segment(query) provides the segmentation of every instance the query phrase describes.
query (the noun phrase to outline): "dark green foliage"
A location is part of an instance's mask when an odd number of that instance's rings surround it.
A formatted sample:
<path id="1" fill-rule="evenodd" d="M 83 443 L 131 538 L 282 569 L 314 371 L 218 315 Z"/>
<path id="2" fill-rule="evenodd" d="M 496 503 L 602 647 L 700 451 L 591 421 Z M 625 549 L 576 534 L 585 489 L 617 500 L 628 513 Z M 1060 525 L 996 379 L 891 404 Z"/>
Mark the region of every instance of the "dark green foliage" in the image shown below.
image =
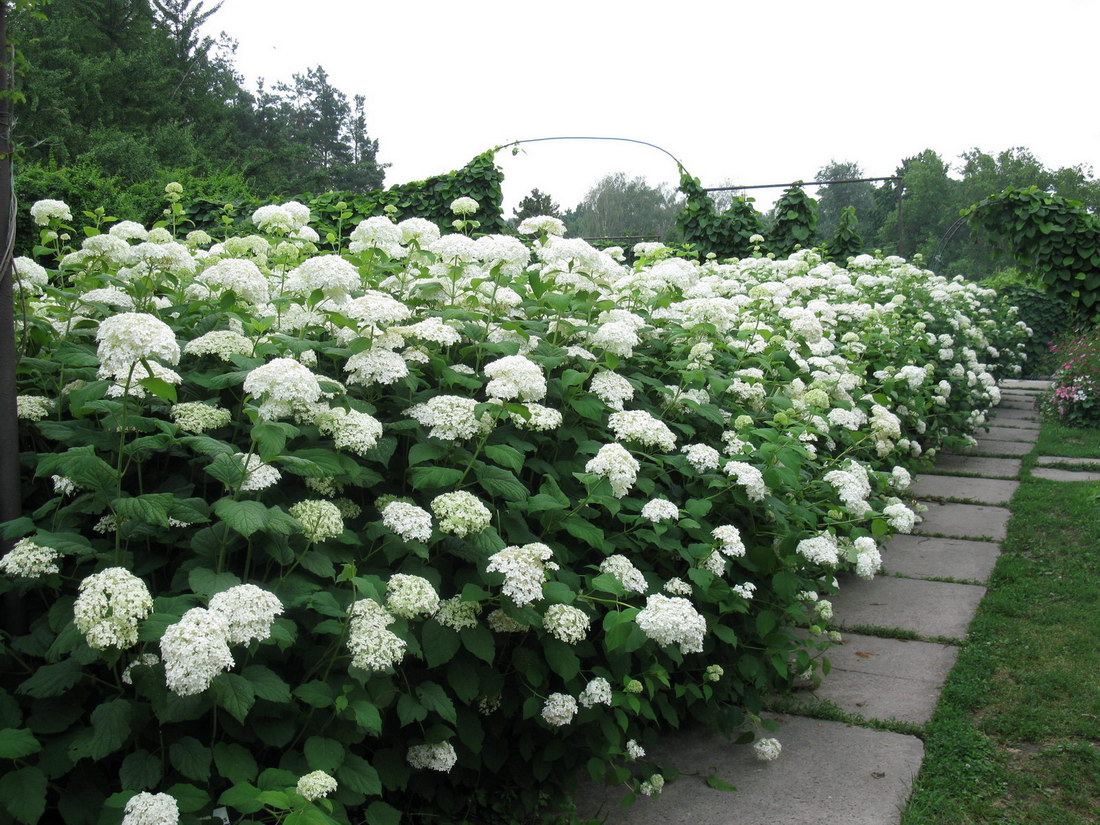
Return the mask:
<path id="1" fill-rule="evenodd" d="M 715 253 L 719 258 L 742 257 L 752 254 L 753 246 L 750 240 L 753 235 L 763 234 L 764 228 L 763 218 L 753 206 L 753 198 L 735 196 L 726 212 L 719 214 L 713 201 L 703 189 L 699 181 L 681 170 L 680 190 L 685 196 L 684 204 L 676 219 L 678 227 L 686 244 L 694 244 L 700 254 Z"/>
<path id="2" fill-rule="evenodd" d="M 1075 312 L 1087 317 L 1100 317 L 1100 218 L 1087 210 L 1084 204 L 1046 193 L 1034 186 L 1023 189 L 1008 189 L 988 197 L 965 210 L 964 214 L 974 228 L 1006 243 L 1014 260 L 1035 274 L 1050 293 L 1064 301 Z"/>
<path id="3" fill-rule="evenodd" d="M 540 192 L 539 188 L 534 188 L 528 195 L 521 199 L 515 210 L 513 221 L 517 223 L 529 217 L 546 216 L 561 217 L 561 207 L 555 203 L 550 195 Z"/>
<path id="4" fill-rule="evenodd" d="M 858 230 L 858 221 L 855 206 L 846 206 L 841 211 L 835 234 L 826 246 L 826 257 L 844 266 L 848 258 L 860 254 L 863 248 L 863 242 Z"/>
<path id="5" fill-rule="evenodd" d="M 1015 306 L 1018 310 L 1018 317 L 1034 332 L 1025 349 L 1027 356 L 1024 366 L 1026 374 L 1035 376 L 1048 375 L 1051 370 L 1051 346 L 1066 330 L 1070 322 L 1071 312 L 1068 304 L 1056 296 L 1037 287 L 1033 280 L 1025 279 L 1013 270 L 982 281 L 982 285 L 997 290 L 999 302 L 1004 306 Z"/>
<path id="6" fill-rule="evenodd" d="M 817 218 L 816 201 L 805 193 L 801 187 L 801 181 L 787 189 L 776 203 L 773 211 L 774 223 L 768 236 L 768 248 L 778 256 L 785 257 L 799 249 L 812 247 L 816 237 Z"/>

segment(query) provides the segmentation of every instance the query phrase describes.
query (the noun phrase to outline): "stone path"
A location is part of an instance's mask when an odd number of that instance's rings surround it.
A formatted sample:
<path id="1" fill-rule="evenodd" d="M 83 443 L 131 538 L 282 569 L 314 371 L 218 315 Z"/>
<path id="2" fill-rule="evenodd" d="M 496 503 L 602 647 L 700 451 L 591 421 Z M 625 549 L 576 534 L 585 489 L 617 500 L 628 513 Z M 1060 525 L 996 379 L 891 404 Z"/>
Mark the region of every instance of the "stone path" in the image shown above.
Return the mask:
<path id="1" fill-rule="evenodd" d="M 616 825 L 666 825 L 671 822 L 704 825 L 815 825 L 824 820 L 856 825 L 897 825 L 923 758 L 923 743 L 917 736 L 871 729 L 858 723 L 877 719 L 905 732 L 928 722 L 974 615 L 1000 551 L 1010 513 L 1006 506 L 1019 485 L 1022 457 L 1032 451 L 1040 422 L 1033 403 L 1046 381 L 1004 381 L 1002 403 L 975 446 L 962 455 L 940 455 L 932 473 L 918 477 L 910 491 L 928 508 L 913 535 L 893 537 L 885 547 L 883 573 L 870 582 L 846 575 L 833 602 L 834 623 L 844 631 L 844 642 L 828 651 L 832 671 L 815 691 L 797 693 L 789 705 L 800 714 L 843 716 L 852 723 L 817 719 L 793 713 L 774 714 L 783 751 L 775 763 L 756 762 L 750 747 L 736 745 L 716 734 L 698 731 L 670 737 L 648 756 L 675 765 L 682 776 L 666 787 L 660 799 L 640 798 L 631 808 L 618 807 L 622 791 L 587 786 L 577 798 L 579 813 Z M 1045 466 L 1031 474 L 1074 474 L 1074 480 L 1100 480 L 1100 466 L 1093 473 Z M 713 774 L 737 786 L 736 794 L 714 790 L 703 780 Z M 1099 460 L 1040 458 L 1039 464 L 1099 465 Z"/>

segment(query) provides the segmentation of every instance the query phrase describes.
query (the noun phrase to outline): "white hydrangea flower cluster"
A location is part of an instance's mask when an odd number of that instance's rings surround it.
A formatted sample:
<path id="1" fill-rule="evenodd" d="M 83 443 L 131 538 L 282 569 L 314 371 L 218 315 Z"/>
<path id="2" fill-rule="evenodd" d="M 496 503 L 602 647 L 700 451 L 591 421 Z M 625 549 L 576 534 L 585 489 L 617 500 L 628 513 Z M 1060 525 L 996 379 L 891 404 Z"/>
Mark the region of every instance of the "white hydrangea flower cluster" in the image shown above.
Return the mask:
<path id="1" fill-rule="evenodd" d="M 824 480 L 837 490 L 838 495 L 846 511 L 857 518 L 864 516 L 871 508 L 866 499 L 873 493 L 867 471 L 859 462 L 853 460 L 849 462 L 844 470 L 834 470 L 825 474 Z"/>
<path id="2" fill-rule="evenodd" d="M 366 454 L 377 445 L 383 431 L 382 425 L 374 416 L 355 410 L 347 410 L 338 407 L 329 409 L 319 414 L 315 420 L 319 430 L 324 435 L 332 435 L 337 449 L 347 450 L 361 456 Z"/>
<path id="3" fill-rule="evenodd" d="M 663 588 L 669 594 L 675 596 L 689 597 L 693 594 L 692 586 L 678 577 L 675 577 L 667 581 Z"/>
<path id="4" fill-rule="evenodd" d="M 480 603 L 463 601 L 459 595 L 451 598 L 441 601 L 439 608 L 434 617 L 439 624 L 457 631 L 467 628 L 478 626 L 477 616 L 483 611 Z"/>
<path id="5" fill-rule="evenodd" d="M 60 569 L 56 562 L 60 555 L 57 551 L 50 547 L 37 544 L 29 538 L 23 538 L 16 542 L 11 550 L 0 559 L 0 571 L 10 576 L 33 579 L 48 575 L 60 573 Z"/>
<path id="6" fill-rule="evenodd" d="M 409 408 L 408 414 L 422 425 L 430 428 L 429 436 L 448 441 L 458 441 L 471 438 L 484 432 L 483 422 L 479 420 L 476 414 L 476 403 L 473 399 L 450 395 L 440 395 Z"/>
<path id="7" fill-rule="evenodd" d="M 123 382 L 129 380 L 131 371 L 139 361 L 154 359 L 173 366 L 179 362 L 181 352 L 173 331 L 168 325 L 148 313 L 127 312 L 111 316 L 101 322 L 96 334 L 98 345 L 97 355 L 101 363 L 99 374 L 101 378 L 111 378 Z"/>
<path id="8" fill-rule="evenodd" d="M 49 416 L 53 407 L 53 401 L 45 396 L 20 395 L 16 397 L 17 417 L 21 420 L 39 421 Z"/>
<path id="9" fill-rule="evenodd" d="M 225 291 L 231 291 L 246 302 L 255 306 L 266 305 L 270 299 L 270 289 L 266 278 L 254 261 L 243 258 L 222 258 L 197 274 L 194 281 L 185 291 L 186 296 L 193 299 L 217 298 Z"/>
<path id="10" fill-rule="evenodd" d="M 311 257 L 307 259 L 287 275 L 285 286 L 287 292 L 300 295 L 308 295 L 320 289 L 326 299 L 342 304 L 348 300 L 350 293 L 357 290 L 361 285 L 361 279 L 357 268 L 339 255 L 330 254 Z"/>
<path id="11" fill-rule="evenodd" d="M 758 760 L 767 762 L 774 761 L 778 758 L 781 752 L 781 744 L 776 738 L 764 738 L 756 740 L 753 745 L 755 755 Z"/>
<path id="12" fill-rule="evenodd" d="M 733 477 L 734 481 L 745 488 L 751 501 L 762 502 L 769 493 L 760 470 L 746 463 L 737 461 L 728 461 L 723 469 L 727 475 Z"/>
<path id="13" fill-rule="evenodd" d="M 663 789 L 666 781 L 661 773 L 655 773 L 645 780 L 639 785 L 639 793 L 645 796 L 650 797 L 659 796 Z"/>
<path id="14" fill-rule="evenodd" d="M 835 565 L 838 561 L 838 547 L 836 539 L 832 534 L 824 532 L 814 537 L 801 540 L 796 547 L 796 552 L 812 563 L 823 565 Z"/>
<path id="15" fill-rule="evenodd" d="M 570 605 L 562 604 L 552 604 L 547 609 L 543 619 L 543 627 L 549 634 L 563 642 L 574 645 L 584 640 L 590 627 L 590 620 L 587 614 L 583 611 Z"/>
<path id="16" fill-rule="evenodd" d="M 140 792 L 129 799 L 124 808 L 124 816 L 121 825 L 178 825 L 180 813 L 177 800 L 171 795 L 164 793 L 152 794 L 148 792 Z"/>
<path id="17" fill-rule="evenodd" d="M 406 641 L 386 628 L 396 620 L 386 609 L 371 599 L 360 599 L 349 607 L 349 620 L 347 646 L 352 655 L 352 666 L 369 671 L 383 671 L 400 663 L 406 652 Z"/>
<path id="18" fill-rule="evenodd" d="M 686 455 L 688 461 L 697 472 L 701 473 L 718 469 L 721 455 L 715 448 L 705 444 L 698 443 L 684 446 L 681 451 Z"/>
<path id="19" fill-rule="evenodd" d="M 79 585 L 79 594 L 73 606 L 74 623 L 92 649 L 99 650 L 115 647 L 121 650 L 134 646 L 138 641 L 138 623 L 152 613 L 153 603 L 151 594 L 143 581 L 122 567 L 111 567 L 86 577 Z"/>
<path id="20" fill-rule="evenodd" d="M 722 525 L 712 530 L 712 535 L 720 544 L 719 549 L 723 554 L 732 558 L 745 556 L 746 548 L 743 542 L 740 531 L 733 525 Z"/>
<path id="21" fill-rule="evenodd" d="M 303 776 L 298 780 L 295 790 L 301 796 L 311 802 L 329 795 L 337 790 L 338 784 L 336 780 L 324 771 L 317 770 Z"/>
<path id="22" fill-rule="evenodd" d="M 247 645 L 254 641 L 263 641 L 270 638 L 272 625 L 276 617 L 284 612 L 283 605 L 277 596 L 253 584 L 244 584 L 231 587 L 212 596 L 209 602 L 209 611 L 222 617 L 226 624 L 226 639 L 229 644 Z"/>
<path id="23" fill-rule="evenodd" d="M 386 609 L 396 616 L 411 619 L 434 615 L 440 606 L 440 599 L 432 583 L 420 576 L 404 574 L 393 574 L 387 584 Z"/>
<path id="24" fill-rule="evenodd" d="M 619 554 L 614 554 L 605 558 L 600 564 L 599 570 L 614 577 L 628 593 L 644 593 L 649 587 L 642 573 L 626 556 Z"/>
<path id="25" fill-rule="evenodd" d="M 656 523 L 666 520 L 674 520 L 679 518 L 679 508 L 674 504 L 666 499 L 660 498 L 655 498 L 647 502 L 643 507 L 641 511 L 641 516 L 650 521 Z"/>
<path id="26" fill-rule="evenodd" d="M 67 204 L 59 200 L 49 199 L 43 199 L 31 204 L 30 213 L 35 224 L 39 226 L 46 226 L 52 221 L 72 221 L 73 217 Z"/>
<path id="27" fill-rule="evenodd" d="M 223 614 L 204 608 L 197 607 L 186 611 L 180 620 L 166 629 L 160 641 L 161 656 L 164 662 L 167 688 L 180 696 L 196 695 L 205 691 L 217 674 L 234 667 L 234 659 L 228 645 L 229 623 Z"/>
<path id="28" fill-rule="evenodd" d="M 278 483 L 282 476 L 277 469 L 261 460 L 259 456 L 252 454 L 236 453 L 234 457 L 240 461 L 244 469 L 245 477 L 240 486 L 241 492 L 255 492 L 264 490 Z"/>
<path id="29" fill-rule="evenodd" d="M 464 491 L 456 491 L 439 495 L 432 500 L 430 506 L 437 519 L 440 531 L 462 537 L 479 533 L 488 527 L 492 520 L 492 512 L 474 495 Z"/>
<path id="30" fill-rule="evenodd" d="M 633 399 L 635 391 L 633 385 L 625 378 L 612 371 L 602 370 L 595 373 L 590 380 L 589 385 L 590 391 L 615 410 L 622 410 L 625 401 Z"/>
<path id="31" fill-rule="evenodd" d="M 891 527 L 901 533 L 906 534 L 910 534 L 917 521 L 917 515 L 901 501 L 894 500 L 883 508 L 883 514 L 887 519 Z"/>
<path id="32" fill-rule="evenodd" d="M 616 443 L 603 445 L 593 459 L 586 463 L 585 471 L 608 479 L 611 483 L 613 495 L 617 498 L 622 498 L 629 491 L 636 481 L 640 466 L 639 462 L 621 445 Z"/>
<path id="33" fill-rule="evenodd" d="M 654 448 L 670 453 L 675 447 L 676 438 L 668 426 L 644 410 L 622 411 L 613 413 L 609 418 L 608 425 L 617 440 L 640 443 L 643 447 Z"/>
<path id="34" fill-rule="evenodd" d="M 707 623 L 704 618 L 687 599 L 679 597 L 667 597 L 660 594 L 654 594 L 647 597 L 646 606 L 637 614 L 635 621 L 648 638 L 660 645 L 677 644 L 682 654 L 702 652 Z"/>
<path id="35" fill-rule="evenodd" d="M 259 415 L 264 420 L 277 420 L 292 415 L 297 407 L 312 405 L 321 398 L 321 390 L 317 376 L 305 366 L 292 358 L 277 358 L 250 371 L 243 384 L 244 391 L 261 400 Z"/>
<path id="36" fill-rule="evenodd" d="M 184 354 L 196 356 L 213 355 L 224 361 L 230 361 L 232 355 L 249 356 L 253 351 L 253 342 L 236 332 L 229 330 L 216 330 L 204 334 L 186 343 L 183 349 Z"/>
<path id="37" fill-rule="evenodd" d="M 430 540 L 432 532 L 432 515 L 422 508 L 404 501 L 391 501 L 382 508 L 383 525 L 407 541 L 413 541 L 426 542 Z"/>
<path id="38" fill-rule="evenodd" d="M 344 528 L 343 518 L 338 507 L 330 501 L 312 499 L 298 502 L 289 508 L 290 514 L 300 522 L 302 526 L 303 533 L 310 542 L 318 543 L 342 535 Z"/>
<path id="39" fill-rule="evenodd" d="M 536 402 L 541 400 L 545 397 L 547 390 L 546 378 L 539 366 L 521 354 L 501 358 L 486 365 L 483 370 L 485 375 L 491 379 L 485 389 L 487 395 L 491 398 L 507 401 L 517 399 L 525 402 L 529 401 Z"/>
<path id="40" fill-rule="evenodd" d="M 578 704 L 575 698 L 567 694 L 554 692 L 546 700 L 540 715 L 548 724 L 558 727 L 570 724 L 578 711 Z"/>
<path id="41" fill-rule="evenodd" d="M 596 677 L 591 679 L 579 696 L 579 704 L 586 709 L 598 704 L 610 706 L 613 699 L 611 685 L 605 677 Z"/>
<path id="42" fill-rule="evenodd" d="M 524 405 L 528 412 L 528 417 L 513 411 L 508 412 L 509 419 L 520 429 L 542 432 L 553 431 L 562 425 L 563 417 L 560 411 L 535 403 L 529 402 Z"/>
<path id="43" fill-rule="evenodd" d="M 543 598 L 542 585 L 546 580 L 546 569 L 557 569 L 551 560 L 554 552 L 545 544 L 536 542 L 521 546 L 509 546 L 490 556 L 486 571 L 503 573 L 504 577 L 503 593 L 511 598 L 517 606 L 523 606 Z"/>
<path id="44" fill-rule="evenodd" d="M 424 770 L 433 770 L 445 773 L 449 772 L 457 762 L 457 755 L 453 746 L 448 741 L 443 743 L 414 745 L 409 747 L 406 757 L 407 763 L 414 768 Z"/>
<path id="45" fill-rule="evenodd" d="M 230 423 L 232 416 L 230 410 L 200 402 L 185 402 L 170 406 L 170 415 L 178 426 L 184 431 L 194 433 L 202 433 L 208 430 L 216 429 L 226 426 Z"/>
<path id="46" fill-rule="evenodd" d="M 525 235 L 544 235 L 563 236 L 567 230 L 565 224 L 558 218 L 544 215 L 528 217 L 521 221 L 517 227 L 519 233 Z"/>
<path id="47" fill-rule="evenodd" d="M 869 537 L 859 537 L 854 540 L 853 545 L 857 554 L 856 561 L 856 575 L 864 579 L 872 580 L 882 567 L 882 559 L 876 541 Z"/>

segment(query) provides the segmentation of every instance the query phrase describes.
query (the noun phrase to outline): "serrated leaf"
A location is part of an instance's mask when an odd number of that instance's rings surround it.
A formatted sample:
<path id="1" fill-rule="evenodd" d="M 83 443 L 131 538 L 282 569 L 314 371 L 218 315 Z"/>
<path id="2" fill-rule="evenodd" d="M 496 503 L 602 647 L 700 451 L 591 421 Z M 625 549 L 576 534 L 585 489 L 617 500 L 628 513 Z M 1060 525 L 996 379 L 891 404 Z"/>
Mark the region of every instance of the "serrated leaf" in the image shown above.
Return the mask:
<path id="1" fill-rule="evenodd" d="M 140 522 L 163 527 L 169 527 L 168 516 L 175 496 L 168 493 L 148 494 L 132 497 L 114 499 L 111 503 L 112 509 L 120 516 Z"/>
<path id="2" fill-rule="evenodd" d="M 230 527 L 245 537 L 249 537 L 265 527 L 267 522 L 268 508 L 260 502 L 251 500 L 237 501 L 227 497 L 215 502 L 213 508 L 216 514 Z"/>
<path id="3" fill-rule="evenodd" d="M 710 775 L 706 777 L 706 784 L 710 787 L 719 791 L 734 792 L 738 789 L 735 786 L 729 783 L 715 775 Z"/>
<path id="4" fill-rule="evenodd" d="M 255 695 L 250 682 L 238 674 L 230 673 L 224 673 L 217 675 L 211 684 L 215 700 L 218 705 L 230 713 L 238 722 L 243 723 L 255 701 Z"/>
<path id="5" fill-rule="evenodd" d="M 423 623 L 421 634 L 422 647 L 427 665 L 433 668 L 450 660 L 462 645 L 458 632 L 452 629 L 444 627 L 431 618 Z"/>
<path id="6" fill-rule="evenodd" d="M 372 735 L 380 735 L 382 726 L 381 716 L 378 707 L 373 703 L 364 699 L 351 701 L 349 706 L 353 713 L 357 725 Z"/>
<path id="7" fill-rule="evenodd" d="M 188 584 L 194 593 L 204 596 L 209 597 L 235 586 L 240 585 L 240 579 L 234 574 L 229 572 L 217 573 L 207 568 L 195 568 L 188 573 Z"/>
<path id="8" fill-rule="evenodd" d="M 355 792 L 370 796 L 380 796 L 382 792 L 382 785 L 377 771 L 368 761 L 353 754 L 348 754 L 345 758 L 335 777 L 340 784 Z"/>
<path id="9" fill-rule="evenodd" d="M 332 706 L 334 699 L 334 690 L 325 682 L 317 680 L 302 684 L 293 690 L 294 695 L 306 704 L 316 708 L 322 708 Z"/>
<path id="10" fill-rule="evenodd" d="M 220 742 L 214 745 L 213 752 L 214 763 L 220 775 L 234 783 L 240 783 L 249 782 L 255 779 L 259 770 L 256 760 L 249 751 L 240 744 Z"/>
<path id="11" fill-rule="evenodd" d="M 434 490 L 453 486 L 462 478 L 463 472 L 455 468 L 438 467 L 434 466 L 422 467 L 417 466 L 409 469 L 409 482 L 414 489 Z"/>
<path id="12" fill-rule="evenodd" d="M 497 444 L 486 446 L 483 451 L 487 458 L 497 464 L 513 471 L 517 473 L 521 471 L 524 465 L 524 457 L 521 452 L 510 446 Z"/>
<path id="13" fill-rule="evenodd" d="M 562 679 L 567 681 L 575 677 L 580 672 L 580 661 L 572 647 L 566 643 L 555 639 L 547 639 L 544 643 L 544 649 L 547 663 Z"/>
<path id="14" fill-rule="evenodd" d="M 579 515 L 575 515 L 563 520 L 562 525 L 570 535 L 598 549 L 603 549 L 607 544 L 603 530 L 593 524 Z"/>
<path id="15" fill-rule="evenodd" d="M 290 702 L 291 694 L 289 685 L 272 670 L 262 665 L 251 665 L 242 669 L 241 674 L 251 684 L 256 697 L 268 701 L 279 703 Z"/>
<path id="16" fill-rule="evenodd" d="M 436 682 L 426 681 L 416 686 L 416 694 L 421 704 L 427 709 L 435 712 L 448 722 L 455 723 L 456 719 L 455 706 L 443 687 Z"/>
<path id="17" fill-rule="evenodd" d="M 472 628 L 465 628 L 459 632 L 463 645 L 469 652 L 490 664 L 495 660 L 495 643 L 492 633 L 486 628 L 480 625 Z"/>
<path id="18" fill-rule="evenodd" d="M 263 804 L 257 800 L 261 792 L 257 787 L 246 782 L 242 782 L 234 785 L 221 794 L 217 801 L 219 805 L 224 805 L 246 814 L 255 813 L 263 808 Z"/>
<path id="19" fill-rule="evenodd" d="M 140 386 L 157 397 L 167 401 L 172 404 L 176 404 L 177 399 L 176 387 L 163 379 L 155 376 L 150 376 L 139 380 Z"/>
<path id="20" fill-rule="evenodd" d="M 0 799 L 4 807 L 13 818 L 24 825 L 35 825 L 44 814 L 46 803 L 47 777 L 38 767 L 25 767 L 4 774 L 0 779 Z"/>
<path id="21" fill-rule="evenodd" d="M 70 756 L 75 760 L 87 757 L 97 761 L 118 749 L 126 742 L 130 735 L 133 708 L 129 700 L 117 699 L 100 704 L 91 714 L 92 734 L 86 741 L 76 740 L 70 748 Z"/>
<path id="22" fill-rule="evenodd" d="M 143 749 L 138 749 L 127 755 L 123 761 L 119 771 L 119 780 L 124 790 L 143 791 L 156 787 L 160 782 L 163 772 L 163 767 L 160 759 Z"/>
<path id="23" fill-rule="evenodd" d="M 527 489 L 511 471 L 479 462 L 475 462 L 474 474 L 481 486 L 492 496 L 498 496 L 510 501 L 523 501 L 531 494 Z"/>
<path id="24" fill-rule="evenodd" d="M 229 489 L 237 489 L 244 481 L 247 475 L 243 463 L 233 454 L 219 453 L 214 458 L 204 469 L 206 473 L 222 483 Z"/>
<path id="25" fill-rule="evenodd" d="M 41 750 L 41 745 L 31 731 L 27 729 L 18 729 L 6 728 L 0 730 L 0 758 L 11 759 L 20 759 Z"/>
<path id="26" fill-rule="evenodd" d="M 422 705 L 410 694 L 404 693 L 398 698 L 397 708 L 398 718 L 402 727 L 417 722 L 423 721 L 427 716 L 428 710 Z"/>
<path id="27" fill-rule="evenodd" d="M 194 737 L 186 736 L 180 738 L 169 747 L 169 758 L 172 765 L 186 777 L 193 780 L 205 783 L 210 779 L 212 754 L 211 750 Z"/>
<path id="28" fill-rule="evenodd" d="M 387 803 L 380 801 L 375 801 L 368 806 L 367 811 L 367 821 L 374 825 L 400 825 L 402 819 L 402 815 L 400 811 Z"/>
<path id="29" fill-rule="evenodd" d="M 338 741 L 318 736 L 311 736 L 305 741 L 304 750 L 307 763 L 311 770 L 322 770 L 331 775 L 343 763 L 345 752 L 344 746 Z"/>
<path id="30" fill-rule="evenodd" d="M 184 813 L 193 813 L 203 809 L 210 803 L 210 797 L 207 792 L 193 785 L 186 783 L 178 783 L 168 788 L 165 792 L 176 799 L 180 811 Z"/>

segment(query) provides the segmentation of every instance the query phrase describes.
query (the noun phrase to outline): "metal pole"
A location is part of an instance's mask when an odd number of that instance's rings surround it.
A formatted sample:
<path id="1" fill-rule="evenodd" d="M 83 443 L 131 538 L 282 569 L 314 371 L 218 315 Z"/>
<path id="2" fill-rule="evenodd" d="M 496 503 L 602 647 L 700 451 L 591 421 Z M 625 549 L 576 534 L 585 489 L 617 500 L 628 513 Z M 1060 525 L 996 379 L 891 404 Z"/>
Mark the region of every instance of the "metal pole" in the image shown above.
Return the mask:
<path id="1" fill-rule="evenodd" d="M 794 186 L 817 186 L 866 182 L 900 180 L 899 176 L 888 176 L 884 177 L 874 177 L 851 179 L 816 181 L 807 182 L 797 181 L 786 183 L 751 185 L 737 185 L 703 188 L 704 192 L 733 191 L 745 189 L 774 188 L 788 188 Z"/>
<path id="2" fill-rule="evenodd" d="M 17 393 L 13 287 L 13 255 L 15 230 L 11 132 L 12 108 L 11 48 L 8 42 L 6 29 L 8 0 L 0 0 L 0 118 L 0 522 L 17 519 L 22 513 L 19 458 L 19 438 L 16 397 Z M 24 633 L 25 616 L 21 600 L 14 591 L 9 591 L 4 597 L 4 628 L 14 635 Z M 11 548 L 12 541 L 3 541 L 0 545 L 0 552 L 7 553 Z"/>

